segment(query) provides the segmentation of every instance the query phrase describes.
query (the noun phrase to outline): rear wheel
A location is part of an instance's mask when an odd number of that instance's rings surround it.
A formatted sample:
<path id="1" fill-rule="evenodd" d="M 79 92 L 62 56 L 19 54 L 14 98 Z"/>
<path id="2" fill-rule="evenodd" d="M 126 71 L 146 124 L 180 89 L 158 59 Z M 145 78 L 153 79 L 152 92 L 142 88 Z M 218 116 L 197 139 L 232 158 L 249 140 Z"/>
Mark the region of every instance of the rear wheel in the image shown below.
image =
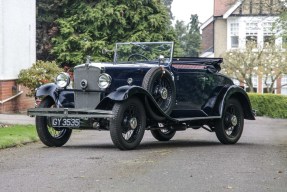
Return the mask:
<path id="1" fill-rule="evenodd" d="M 244 121 L 244 116 L 243 112 L 242 107 L 238 100 L 232 99 L 230 99 L 226 102 L 222 116 L 222 118 L 216 122 L 215 127 L 215 132 L 220 142 L 224 144 L 234 144 L 239 140 L 241 136 L 243 131 Z"/>
<path id="2" fill-rule="evenodd" d="M 73 130 L 66 128 L 53 128 L 51 125 L 50 117 L 37 116 L 36 119 L 36 129 L 39 137 L 42 142 L 46 145 L 50 147 L 59 147 L 65 144 L 69 139 Z M 42 100 L 39 106 L 39 108 L 53 108 L 54 106 L 54 102 L 51 98 L 47 97 L 46 98 Z"/>
<path id="3" fill-rule="evenodd" d="M 176 132 L 175 130 L 165 129 L 160 129 L 158 130 L 151 130 L 151 132 L 154 138 L 158 140 L 159 141 L 168 141 L 173 138 Z"/>
<path id="4" fill-rule="evenodd" d="M 110 132 L 111 138 L 115 146 L 122 150 L 128 150 L 136 148 L 140 143 L 143 137 L 145 131 L 146 125 L 146 118 L 145 109 L 143 105 L 139 99 L 135 98 L 131 98 L 127 100 L 119 103 L 115 103 L 113 108 L 114 118 L 110 122 Z"/>

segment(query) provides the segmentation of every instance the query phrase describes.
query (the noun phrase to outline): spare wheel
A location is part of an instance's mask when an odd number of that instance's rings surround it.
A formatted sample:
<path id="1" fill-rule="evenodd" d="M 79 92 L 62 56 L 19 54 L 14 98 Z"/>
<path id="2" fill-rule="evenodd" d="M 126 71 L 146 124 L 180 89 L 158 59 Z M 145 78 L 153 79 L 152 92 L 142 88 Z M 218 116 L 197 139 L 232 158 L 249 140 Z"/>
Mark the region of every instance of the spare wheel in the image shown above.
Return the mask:
<path id="1" fill-rule="evenodd" d="M 149 70 L 146 74 L 143 80 L 142 87 L 148 91 L 153 97 L 159 106 L 165 113 L 169 115 L 171 112 L 175 103 L 176 95 L 176 93 L 174 81 L 172 76 L 171 73 L 164 68 L 162 67 L 154 67 Z"/>

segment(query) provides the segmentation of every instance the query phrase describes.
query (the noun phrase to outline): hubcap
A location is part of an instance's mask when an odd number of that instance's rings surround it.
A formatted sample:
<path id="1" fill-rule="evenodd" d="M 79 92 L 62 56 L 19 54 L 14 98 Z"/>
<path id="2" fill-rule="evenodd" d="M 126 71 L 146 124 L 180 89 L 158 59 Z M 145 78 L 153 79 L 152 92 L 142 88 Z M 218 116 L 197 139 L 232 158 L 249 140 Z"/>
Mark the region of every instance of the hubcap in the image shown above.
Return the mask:
<path id="1" fill-rule="evenodd" d="M 162 87 L 160 91 L 161 97 L 162 99 L 166 100 L 168 97 L 168 91 L 164 86 L 163 89 Z"/>
<path id="2" fill-rule="evenodd" d="M 170 132 L 170 130 L 168 129 L 160 129 L 160 131 L 164 134 L 169 134 Z"/>
<path id="3" fill-rule="evenodd" d="M 131 129 L 135 129 L 137 126 L 137 119 L 134 117 L 132 117 L 129 121 L 129 122 Z"/>
<path id="4" fill-rule="evenodd" d="M 238 122 L 237 117 L 235 115 L 231 115 L 230 117 L 229 115 L 229 119 L 228 122 L 229 126 L 226 130 L 227 135 L 232 135 L 233 131 L 234 131 L 236 126 L 237 126 Z"/>
<path id="5" fill-rule="evenodd" d="M 232 126 L 236 126 L 238 122 L 237 118 L 234 114 L 233 116 L 232 114 L 231 121 Z"/>

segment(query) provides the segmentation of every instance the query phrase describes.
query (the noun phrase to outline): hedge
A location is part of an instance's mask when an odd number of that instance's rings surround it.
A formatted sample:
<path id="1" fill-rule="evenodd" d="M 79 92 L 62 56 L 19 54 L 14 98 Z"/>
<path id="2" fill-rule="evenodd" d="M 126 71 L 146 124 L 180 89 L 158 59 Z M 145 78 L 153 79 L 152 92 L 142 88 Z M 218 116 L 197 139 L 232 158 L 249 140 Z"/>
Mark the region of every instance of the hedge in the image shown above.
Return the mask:
<path id="1" fill-rule="evenodd" d="M 273 118 L 287 118 L 287 96 L 282 95 L 270 94 L 264 94 L 248 93 L 251 102 L 252 108 L 252 109 L 256 110 L 257 117 L 258 116 L 267 116 Z"/>
<path id="2" fill-rule="evenodd" d="M 23 85 L 29 89 L 29 93 L 26 95 L 33 97 L 35 94 L 35 89 L 40 86 L 47 83 L 54 82 L 54 78 L 61 72 L 64 70 L 58 67 L 58 66 L 55 62 L 43 61 L 38 60 L 38 61 L 29 68 L 27 69 L 22 69 L 19 74 L 17 82 Z"/>

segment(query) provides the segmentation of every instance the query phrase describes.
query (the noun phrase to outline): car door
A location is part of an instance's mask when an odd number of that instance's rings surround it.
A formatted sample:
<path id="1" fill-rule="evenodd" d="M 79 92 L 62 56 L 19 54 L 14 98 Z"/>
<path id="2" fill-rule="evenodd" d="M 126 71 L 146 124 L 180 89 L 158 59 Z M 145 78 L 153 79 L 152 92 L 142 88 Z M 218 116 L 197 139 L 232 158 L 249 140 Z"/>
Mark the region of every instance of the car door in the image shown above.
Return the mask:
<path id="1" fill-rule="evenodd" d="M 206 71 L 204 67 L 191 65 L 174 65 L 175 82 L 176 86 L 176 104 L 174 109 L 177 110 L 201 110 L 201 106 L 205 103 L 207 97 L 204 93 L 205 87 L 205 82 L 207 77 L 206 75 Z"/>

